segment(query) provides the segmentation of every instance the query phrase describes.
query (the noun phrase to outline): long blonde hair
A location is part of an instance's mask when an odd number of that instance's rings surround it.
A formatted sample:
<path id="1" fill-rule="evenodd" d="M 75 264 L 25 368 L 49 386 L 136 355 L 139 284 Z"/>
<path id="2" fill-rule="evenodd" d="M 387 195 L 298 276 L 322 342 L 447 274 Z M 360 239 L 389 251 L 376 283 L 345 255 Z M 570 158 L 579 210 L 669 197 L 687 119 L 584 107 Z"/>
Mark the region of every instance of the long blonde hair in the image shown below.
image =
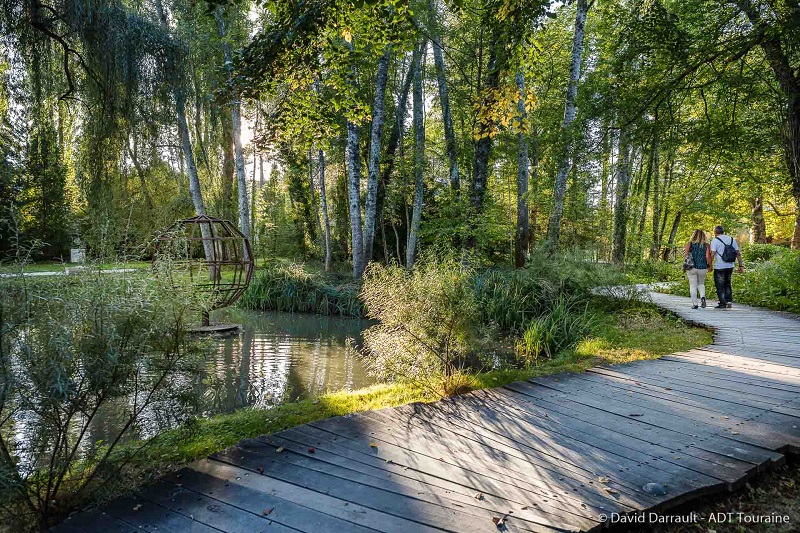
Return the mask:
<path id="1" fill-rule="evenodd" d="M 695 229 L 691 237 L 690 242 L 700 244 L 707 244 L 707 238 L 705 232 L 701 229 Z"/>

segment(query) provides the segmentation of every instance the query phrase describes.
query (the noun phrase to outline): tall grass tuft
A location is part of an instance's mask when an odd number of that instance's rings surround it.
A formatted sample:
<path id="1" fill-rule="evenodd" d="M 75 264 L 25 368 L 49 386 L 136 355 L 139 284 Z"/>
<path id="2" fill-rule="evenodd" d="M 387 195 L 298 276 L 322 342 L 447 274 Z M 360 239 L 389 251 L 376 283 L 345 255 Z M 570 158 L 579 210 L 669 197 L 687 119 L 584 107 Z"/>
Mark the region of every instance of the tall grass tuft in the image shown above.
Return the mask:
<path id="1" fill-rule="evenodd" d="M 301 264 L 291 263 L 286 265 L 271 264 L 257 270 L 250 286 L 241 299 L 239 305 L 244 308 L 258 310 L 270 310 L 288 312 L 303 312 L 350 317 L 363 317 L 365 313 L 364 306 L 359 297 L 360 286 L 353 281 L 337 284 L 335 280 L 320 273 L 309 272 Z"/>

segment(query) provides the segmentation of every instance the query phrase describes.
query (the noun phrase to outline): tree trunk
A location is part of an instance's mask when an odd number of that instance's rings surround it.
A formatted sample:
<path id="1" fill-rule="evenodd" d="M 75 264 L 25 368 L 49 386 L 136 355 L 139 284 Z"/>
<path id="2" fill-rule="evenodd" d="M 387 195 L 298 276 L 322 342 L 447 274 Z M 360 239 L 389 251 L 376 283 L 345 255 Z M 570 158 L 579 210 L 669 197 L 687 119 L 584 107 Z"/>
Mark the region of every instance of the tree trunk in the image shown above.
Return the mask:
<path id="1" fill-rule="evenodd" d="M 239 225 L 240 229 L 245 237 L 249 239 L 251 234 L 250 227 L 250 220 L 248 190 L 245 171 L 245 166 L 241 136 L 240 102 L 237 100 L 232 103 L 232 108 L 231 112 L 233 125 L 233 133 L 234 145 L 238 191 Z"/>
<path id="2" fill-rule="evenodd" d="M 364 269 L 363 239 L 361 217 L 360 192 L 361 170 L 359 152 L 359 138 L 358 125 L 347 120 L 347 128 L 346 153 L 348 177 L 349 205 L 353 270 L 353 279 L 361 279 Z"/>
<path id="3" fill-rule="evenodd" d="M 678 211 L 675 216 L 670 233 L 667 245 L 663 251 L 662 260 L 666 262 L 669 260 L 669 257 L 673 250 L 678 228 L 682 217 L 682 211 Z"/>
<path id="4" fill-rule="evenodd" d="M 529 168 L 528 141 L 524 126 L 527 121 L 524 75 L 521 69 L 516 75 L 516 81 L 520 94 L 517 107 L 521 123 L 520 130 L 517 134 L 518 152 L 517 187 L 517 219 L 515 239 L 515 266 L 522 269 L 525 265 L 530 228 L 529 223 L 528 200 Z"/>
<path id="5" fill-rule="evenodd" d="M 250 220 L 248 192 L 245 171 L 245 166 L 241 136 L 241 103 L 238 97 L 230 101 L 232 132 L 234 151 L 234 157 L 237 180 L 238 195 L 239 223 L 240 229 L 246 238 L 250 239 Z M 233 64 L 230 51 L 230 46 L 226 40 L 226 31 L 221 9 L 216 9 L 215 14 L 219 36 L 223 42 L 223 53 L 229 81 L 233 79 Z"/>
<path id="6" fill-rule="evenodd" d="M 554 203 L 549 220 L 547 240 L 549 245 L 554 248 L 558 245 L 560 234 L 560 229 L 566 192 L 568 175 L 572 157 L 572 139 L 571 126 L 577 116 L 577 106 L 576 101 L 581 69 L 581 64 L 584 42 L 586 16 L 589 8 L 588 0 L 578 0 L 577 5 L 570 71 L 570 77 L 565 100 L 565 111 L 562 126 L 562 133 L 564 137 L 564 146 L 559 163 L 554 188 Z"/>
<path id="7" fill-rule="evenodd" d="M 763 210 L 763 201 L 761 197 L 757 196 L 751 200 L 751 217 L 750 240 L 751 243 L 758 243 L 762 244 L 766 243 L 766 228 Z"/>
<path id="8" fill-rule="evenodd" d="M 367 191 L 365 205 L 363 248 L 364 256 L 363 260 L 364 266 L 371 260 L 375 231 L 378 185 L 378 180 L 380 169 L 381 140 L 384 121 L 384 106 L 390 56 L 390 49 L 388 45 L 378 62 L 375 97 L 373 105 L 368 162 L 368 172 Z"/>
<path id="9" fill-rule="evenodd" d="M 628 141 L 626 132 L 622 132 L 620 136 L 620 159 L 618 172 L 615 198 L 614 213 L 613 243 L 612 250 L 612 261 L 619 265 L 624 264 L 626 252 L 627 217 L 628 197 L 631 176 L 630 167 L 630 146 Z"/>
<path id="10" fill-rule="evenodd" d="M 539 161 L 539 136 L 538 132 L 532 132 L 531 152 L 529 160 L 532 169 L 530 178 L 530 182 L 532 186 L 529 195 L 535 199 L 537 195 L 539 187 L 539 177 L 538 173 Z M 536 201 L 528 201 L 527 203 L 530 207 L 529 223 L 530 225 L 528 236 L 528 250 L 532 249 L 538 229 L 537 216 L 538 218 L 538 205 Z"/>
<path id="11" fill-rule="evenodd" d="M 660 150 L 654 146 L 653 159 L 653 207 L 652 230 L 652 241 L 649 256 L 651 260 L 657 260 L 660 249 L 660 238 L 661 234 L 660 227 L 660 220 L 662 212 L 662 201 L 660 195 L 661 184 L 660 179 Z"/>
<path id="12" fill-rule="evenodd" d="M 450 106 L 443 53 L 441 36 L 437 25 L 438 13 L 435 0 L 429 0 L 429 6 L 431 14 L 431 22 L 430 27 L 435 69 L 437 78 L 442 115 L 446 149 L 449 162 L 449 173 L 451 188 L 455 191 L 460 190 L 460 181 L 457 154 L 457 147 Z"/>
<path id="13" fill-rule="evenodd" d="M 402 140 L 403 131 L 408 104 L 408 98 L 413 78 L 413 68 L 409 67 L 402 85 L 398 98 L 398 102 L 395 115 L 395 119 L 387 146 L 386 152 L 384 158 L 384 168 L 381 181 L 384 186 L 391 178 L 395 162 L 395 155 Z M 420 46 L 416 45 L 412 54 L 412 65 L 414 64 L 415 58 L 420 52 Z"/>
<path id="14" fill-rule="evenodd" d="M 423 112 L 422 64 L 424 60 L 426 43 L 420 38 L 420 53 L 416 62 L 412 64 L 413 74 L 413 110 L 414 146 L 414 170 L 415 190 L 412 217 L 407 240 L 406 259 L 406 265 L 410 270 L 414 265 L 422 215 L 424 186 L 423 178 L 425 159 L 425 136 Z"/>
<path id="15" fill-rule="evenodd" d="M 639 218 L 637 232 L 638 238 L 643 235 L 646 222 L 651 186 L 653 170 L 654 151 L 658 149 L 658 140 L 656 135 L 653 142 L 649 156 L 647 166 L 645 177 L 645 182 L 643 196 L 643 202 L 640 219 Z"/>
<path id="16" fill-rule="evenodd" d="M 770 22 L 764 20 L 752 1 L 746 0 L 736 0 L 736 4 L 746 15 L 754 27 L 754 31 L 760 31 L 764 33 L 758 41 L 771 68 L 781 90 L 787 100 L 785 137 L 784 150 L 786 163 L 792 186 L 792 193 L 798 206 L 798 213 L 791 243 L 792 249 L 800 249 L 800 72 L 794 69 L 790 61 L 791 46 L 781 41 L 781 34 L 788 36 L 796 31 L 792 25 L 781 28 L 774 28 Z M 794 12 L 798 11 L 795 6 Z"/>
<path id="17" fill-rule="evenodd" d="M 489 161 L 493 142 L 491 137 L 488 133 L 495 127 L 494 123 L 480 124 L 481 129 L 489 130 L 482 133 L 481 137 L 475 142 L 474 153 L 474 159 L 473 178 L 471 186 L 470 203 L 476 215 L 482 211 L 489 174 Z M 493 45 L 487 66 L 488 74 L 483 88 L 488 94 L 492 94 L 499 87 L 499 71 L 497 67 L 497 51 Z M 476 243 L 477 235 L 470 235 L 468 245 L 472 248 Z M 491 106 L 494 102 L 483 102 L 482 106 Z"/>
<path id="18" fill-rule="evenodd" d="M 320 191 L 321 206 L 323 218 L 325 251 L 325 271 L 330 273 L 332 266 L 331 243 L 331 230 L 328 212 L 326 187 L 325 184 L 325 158 L 323 149 L 319 149 L 318 154 L 319 177 Z"/>

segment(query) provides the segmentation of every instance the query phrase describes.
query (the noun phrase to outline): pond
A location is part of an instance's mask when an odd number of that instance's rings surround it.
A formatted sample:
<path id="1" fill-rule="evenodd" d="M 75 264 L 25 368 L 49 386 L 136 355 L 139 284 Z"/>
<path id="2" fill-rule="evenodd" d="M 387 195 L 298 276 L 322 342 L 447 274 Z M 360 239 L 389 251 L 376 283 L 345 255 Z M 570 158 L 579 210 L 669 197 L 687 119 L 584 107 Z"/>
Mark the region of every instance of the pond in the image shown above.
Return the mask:
<path id="1" fill-rule="evenodd" d="M 371 324 L 367 321 L 312 315 L 227 309 L 213 313 L 212 321 L 241 324 L 240 331 L 231 335 L 205 338 L 205 355 L 197 372 L 173 376 L 169 389 L 181 392 L 152 403 L 142 411 L 137 422 L 123 437 L 123 442 L 147 438 L 177 426 L 189 419 L 229 413 L 245 407 L 267 408 L 287 402 L 309 398 L 330 391 L 358 389 L 372 384 L 376 381 L 367 374 L 353 345 L 359 343 L 362 331 Z M 126 423 L 133 396 L 104 404 L 91 422 L 81 442 L 81 450 L 88 455 L 117 436 Z M 20 443 L 35 444 L 41 431 L 41 420 L 33 412 L 18 412 L 12 425 L 16 440 Z M 18 455 L 22 465 L 31 466 L 37 461 L 33 448 L 23 444 Z"/>
<path id="2" fill-rule="evenodd" d="M 267 408 L 287 402 L 310 398 L 329 391 L 358 389 L 376 383 L 367 373 L 353 345 L 360 342 L 361 332 L 371 324 L 365 320 L 331 317 L 309 314 L 249 311 L 236 309 L 226 309 L 213 313 L 211 322 L 227 322 L 241 324 L 239 332 L 225 336 L 212 336 L 204 340 L 210 344 L 201 371 L 195 375 L 185 376 L 185 381 L 175 382 L 174 386 L 188 392 L 182 395 L 181 401 L 156 402 L 142 413 L 136 427 L 131 430 L 123 440 L 142 439 L 175 427 L 188 418 L 212 416 L 248 407 Z M 115 436 L 124 422 L 114 404 L 109 404 L 93 423 L 86 443 L 87 451 Z"/>
<path id="3" fill-rule="evenodd" d="M 329 391 L 357 389 L 375 383 L 372 377 L 368 376 L 352 344 L 359 341 L 362 330 L 369 325 L 368 321 L 308 314 L 296 314 L 272 312 L 258 312 L 232 309 L 216 312 L 212 320 L 242 324 L 237 334 L 213 340 L 217 349 L 208 357 L 198 399 L 206 415 L 231 412 L 242 407 L 267 407 L 280 403 L 308 398 Z"/>

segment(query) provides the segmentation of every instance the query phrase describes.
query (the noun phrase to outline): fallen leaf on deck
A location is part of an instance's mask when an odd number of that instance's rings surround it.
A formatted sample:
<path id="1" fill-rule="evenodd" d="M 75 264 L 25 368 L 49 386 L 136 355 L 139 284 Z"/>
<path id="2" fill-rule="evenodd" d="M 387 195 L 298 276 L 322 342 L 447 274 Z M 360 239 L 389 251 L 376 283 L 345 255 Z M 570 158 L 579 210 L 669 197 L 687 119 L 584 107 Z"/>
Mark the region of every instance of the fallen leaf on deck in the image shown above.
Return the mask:
<path id="1" fill-rule="evenodd" d="M 475 494 L 474 497 L 479 500 L 483 500 L 484 498 L 483 494 L 479 492 Z"/>
<path id="2" fill-rule="evenodd" d="M 393 461 L 391 459 L 387 459 L 386 462 L 388 464 L 393 464 Z"/>
<path id="3" fill-rule="evenodd" d="M 631 417 L 637 417 L 644 416 L 644 414 L 642 413 L 632 413 L 628 415 Z"/>
<path id="4" fill-rule="evenodd" d="M 607 477 L 601 476 L 596 479 L 601 483 L 605 484 L 609 483 L 610 480 Z"/>
<path id="5" fill-rule="evenodd" d="M 615 495 L 619 492 L 609 487 L 604 487 L 606 492 L 612 495 Z"/>
<path id="6" fill-rule="evenodd" d="M 377 448 L 377 444 L 376 444 L 373 442 L 371 442 L 370 445 L 371 448 Z"/>
<path id="7" fill-rule="evenodd" d="M 270 508 L 262 511 L 262 516 L 267 516 L 272 512 L 274 508 Z"/>
<path id="8" fill-rule="evenodd" d="M 133 507 L 133 511 L 139 511 L 142 507 L 144 505 L 140 504 L 138 504 Z"/>
<path id="9" fill-rule="evenodd" d="M 313 447 L 308 447 L 308 452 L 312 454 L 315 453 L 315 448 Z"/>
<path id="10" fill-rule="evenodd" d="M 280 453 L 284 451 L 284 447 L 280 446 L 282 447 L 278 447 L 275 451 L 277 452 L 275 453 Z"/>
<path id="11" fill-rule="evenodd" d="M 499 527 L 504 525 L 504 517 L 493 517 L 492 519 L 495 525 Z"/>

